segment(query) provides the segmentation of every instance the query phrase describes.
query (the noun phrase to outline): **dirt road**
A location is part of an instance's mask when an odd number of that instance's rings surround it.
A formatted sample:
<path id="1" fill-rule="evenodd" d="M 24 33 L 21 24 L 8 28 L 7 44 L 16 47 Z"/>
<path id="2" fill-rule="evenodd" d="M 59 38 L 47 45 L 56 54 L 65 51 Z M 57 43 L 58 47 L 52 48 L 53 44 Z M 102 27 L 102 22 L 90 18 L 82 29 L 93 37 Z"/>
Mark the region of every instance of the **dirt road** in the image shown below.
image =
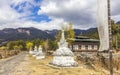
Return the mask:
<path id="1" fill-rule="evenodd" d="M 15 56 L 5 59 L 0 60 L 0 75 L 8 75 L 14 71 L 16 66 L 18 66 L 22 60 L 23 60 L 26 55 L 26 52 L 23 52 Z"/>

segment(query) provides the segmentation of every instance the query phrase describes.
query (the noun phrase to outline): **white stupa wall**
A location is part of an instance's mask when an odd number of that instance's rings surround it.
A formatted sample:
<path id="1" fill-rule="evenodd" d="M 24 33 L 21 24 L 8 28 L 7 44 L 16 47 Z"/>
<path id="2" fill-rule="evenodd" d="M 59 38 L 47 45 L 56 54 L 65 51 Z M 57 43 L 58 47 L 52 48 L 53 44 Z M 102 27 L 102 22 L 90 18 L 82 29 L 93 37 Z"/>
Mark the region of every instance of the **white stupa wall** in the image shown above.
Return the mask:
<path id="1" fill-rule="evenodd" d="M 62 36 L 60 40 L 60 42 L 58 42 L 58 44 L 59 48 L 53 53 L 54 56 L 52 62 L 49 63 L 56 66 L 64 67 L 68 67 L 77 66 L 78 65 L 76 61 L 74 59 L 74 55 L 72 51 L 68 48 L 68 44 L 65 39 L 64 35 L 64 31 L 62 31 Z"/>
<path id="2" fill-rule="evenodd" d="M 32 47 L 30 47 L 29 52 L 29 54 L 32 54 L 33 52 Z"/>
<path id="3" fill-rule="evenodd" d="M 35 45 L 34 50 L 32 54 L 33 58 L 34 56 L 35 58 L 38 51 L 37 45 L 36 47 Z"/>
<path id="4" fill-rule="evenodd" d="M 39 46 L 38 51 L 36 55 L 36 59 L 41 59 L 45 58 L 45 54 L 42 52 L 42 48 L 43 47 Z"/>
<path id="5" fill-rule="evenodd" d="M 62 64 L 66 64 L 70 62 L 74 62 L 74 57 L 70 56 L 54 56 L 53 61 L 53 62 L 57 64 L 57 63 Z"/>

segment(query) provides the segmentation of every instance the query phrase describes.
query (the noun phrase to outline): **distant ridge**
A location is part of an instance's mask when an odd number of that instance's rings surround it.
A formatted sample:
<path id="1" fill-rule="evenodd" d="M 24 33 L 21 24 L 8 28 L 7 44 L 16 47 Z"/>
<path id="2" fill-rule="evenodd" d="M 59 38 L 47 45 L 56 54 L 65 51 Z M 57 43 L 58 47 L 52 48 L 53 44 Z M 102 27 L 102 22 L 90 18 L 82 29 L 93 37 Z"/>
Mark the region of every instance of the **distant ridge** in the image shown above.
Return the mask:
<path id="1" fill-rule="evenodd" d="M 55 39 L 55 37 L 57 34 L 59 30 L 56 29 L 52 30 L 43 30 L 45 31 L 32 27 L 28 27 L 30 28 L 15 28 L 17 29 L 11 28 L 6 28 L 2 30 L 0 30 L 0 43 L 4 41 L 20 40 L 32 40 L 37 38 L 42 39 L 51 39 L 51 40 Z M 97 30 L 97 28 L 91 28 L 87 30 L 75 29 L 74 28 L 75 34 L 76 36 L 82 34 L 88 34 L 92 32 Z"/>
<path id="2" fill-rule="evenodd" d="M 115 24 L 119 24 L 120 26 L 120 21 L 119 21 Z"/>

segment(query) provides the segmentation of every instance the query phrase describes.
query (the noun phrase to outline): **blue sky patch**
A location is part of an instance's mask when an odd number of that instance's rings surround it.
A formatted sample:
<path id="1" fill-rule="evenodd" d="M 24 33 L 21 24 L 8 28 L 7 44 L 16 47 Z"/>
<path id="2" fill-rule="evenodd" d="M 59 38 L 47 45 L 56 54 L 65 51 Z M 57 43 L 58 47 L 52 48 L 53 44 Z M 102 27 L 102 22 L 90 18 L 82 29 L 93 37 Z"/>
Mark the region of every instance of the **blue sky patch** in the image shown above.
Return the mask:
<path id="1" fill-rule="evenodd" d="M 36 3 L 41 2 L 43 1 L 41 0 L 34 0 Z"/>
<path id="2" fill-rule="evenodd" d="M 49 18 L 49 16 L 43 14 L 39 15 L 38 16 L 38 12 L 40 9 L 40 5 L 38 6 L 37 4 L 36 6 L 31 4 L 32 3 L 26 1 L 22 3 L 21 3 L 18 5 L 17 6 L 11 5 L 11 9 L 12 8 L 15 10 L 19 13 L 22 13 L 29 12 L 31 13 L 26 15 L 26 16 L 18 18 L 21 19 L 25 18 L 25 19 L 34 21 L 39 22 L 44 21 L 48 22 L 52 20 Z M 35 3 L 43 1 L 41 0 L 33 0 L 35 1 Z"/>

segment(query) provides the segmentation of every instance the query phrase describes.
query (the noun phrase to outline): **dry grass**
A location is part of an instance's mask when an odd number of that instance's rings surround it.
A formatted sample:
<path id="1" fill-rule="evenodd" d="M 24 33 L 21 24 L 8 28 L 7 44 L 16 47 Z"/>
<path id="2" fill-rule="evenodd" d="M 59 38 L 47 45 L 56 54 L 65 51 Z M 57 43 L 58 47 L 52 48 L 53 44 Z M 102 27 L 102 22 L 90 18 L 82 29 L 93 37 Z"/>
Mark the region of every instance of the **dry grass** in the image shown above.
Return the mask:
<path id="1" fill-rule="evenodd" d="M 79 62 L 79 67 L 69 68 L 60 68 L 49 65 L 49 63 L 52 59 L 52 56 L 47 56 L 45 59 L 41 60 L 37 60 L 33 57 L 29 55 L 30 56 L 27 56 L 25 60 L 20 64 L 22 65 L 19 65 L 14 73 L 14 74 L 11 75 L 109 75 L 107 70 L 105 70 L 101 68 L 97 67 L 98 68 L 94 70 L 90 69 L 87 69 L 85 65 L 83 63 Z"/>

